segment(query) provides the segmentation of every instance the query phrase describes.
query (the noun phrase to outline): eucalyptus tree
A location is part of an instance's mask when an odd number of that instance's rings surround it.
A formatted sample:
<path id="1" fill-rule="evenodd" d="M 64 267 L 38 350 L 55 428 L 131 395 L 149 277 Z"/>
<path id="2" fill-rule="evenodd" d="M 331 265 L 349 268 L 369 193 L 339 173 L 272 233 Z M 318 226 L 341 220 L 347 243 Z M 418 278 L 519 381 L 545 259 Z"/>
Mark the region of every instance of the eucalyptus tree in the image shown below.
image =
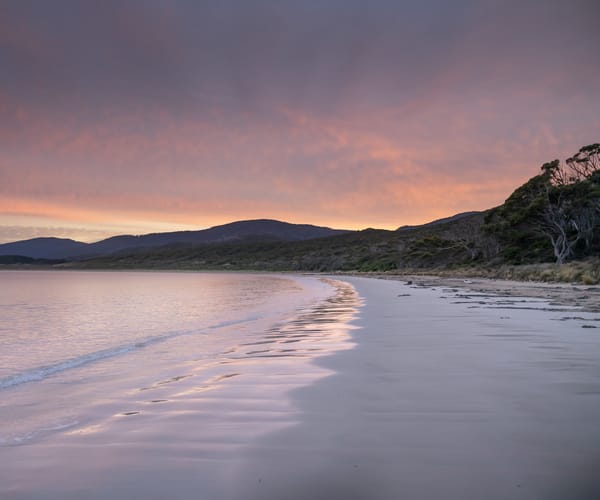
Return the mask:
<path id="1" fill-rule="evenodd" d="M 496 236 L 503 245 L 503 254 L 507 260 L 515 262 L 533 262 L 546 259 L 552 255 L 559 265 L 571 258 L 600 253 L 600 144 L 593 144 L 583 147 L 563 164 L 557 159 L 543 165 L 540 173 L 515 190 L 502 206 L 492 210 L 486 219 L 485 230 Z M 552 253 L 548 255 L 544 247 L 549 240 Z"/>

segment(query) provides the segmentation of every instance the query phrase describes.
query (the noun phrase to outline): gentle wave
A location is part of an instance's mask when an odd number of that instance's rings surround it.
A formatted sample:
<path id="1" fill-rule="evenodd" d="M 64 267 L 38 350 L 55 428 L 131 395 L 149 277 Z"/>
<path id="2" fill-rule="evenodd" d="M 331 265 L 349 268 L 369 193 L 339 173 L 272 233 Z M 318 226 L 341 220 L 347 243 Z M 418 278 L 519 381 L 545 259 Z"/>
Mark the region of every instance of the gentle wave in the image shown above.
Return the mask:
<path id="1" fill-rule="evenodd" d="M 74 427 L 80 423 L 75 418 L 64 422 L 59 422 L 33 430 L 21 435 L 16 435 L 5 437 L 0 437 L 0 446 L 12 446 L 19 445 L 39 437 L 42 435 L 56 431 L 60 431 Z"/>
<path id="2" fill-rule="evenodd" d="M 26 383 L 44 380 L 52 375 L 105 359 L 110 358 L 128 353 L 137 349 L 141 349 L 151 345 L 170 340 L 183 335 L 195 335 L 206 334 L 201 330 L 212 330 L 232 326 L 243 323 L 257 320 L 258 316 L 251 316 L 239 320 L 229 321 L 225 321 L 204 327 L 203 329 L 178 331 L 153 336 L 124 345 L 97 351 L 73 358 L 51 365 L 34 368 L 11 376 L 0 379 L 0 390 L 5 389 Z"/>

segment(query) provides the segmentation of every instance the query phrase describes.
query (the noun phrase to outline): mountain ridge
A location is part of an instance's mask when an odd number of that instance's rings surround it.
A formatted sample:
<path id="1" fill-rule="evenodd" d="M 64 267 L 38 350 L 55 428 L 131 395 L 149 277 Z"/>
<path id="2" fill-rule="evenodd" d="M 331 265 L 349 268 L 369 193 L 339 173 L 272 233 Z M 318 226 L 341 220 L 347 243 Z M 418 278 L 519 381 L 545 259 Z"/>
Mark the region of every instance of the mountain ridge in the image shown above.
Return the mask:
<path id="1" fill-rule="evenodd" d="M 142 235 L 118 235 L 91 243 L 86 243 L 66 238 L 42 237 L 0 244 L 0 256 L 9 255 L 17 255 L 37 259 L 71 259 L 75 260 L 113 254 L 123 251 L 151 248 L 174 245 L 197 245 L 248 240 L 300 241 L 347 233 L 351 231 L 307 224 L 294 224 L 271 219 L 255 219 L 237 221 L 200 230 L 177 231 L 161 233 L 150 233 Z"/>

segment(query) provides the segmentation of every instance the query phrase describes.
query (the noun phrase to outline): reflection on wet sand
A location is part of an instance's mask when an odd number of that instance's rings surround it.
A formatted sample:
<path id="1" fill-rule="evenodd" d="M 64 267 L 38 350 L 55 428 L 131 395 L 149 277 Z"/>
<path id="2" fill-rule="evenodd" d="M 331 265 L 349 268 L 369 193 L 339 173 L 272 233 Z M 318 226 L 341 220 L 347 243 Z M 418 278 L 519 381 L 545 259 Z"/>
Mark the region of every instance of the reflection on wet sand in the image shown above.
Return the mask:
<path id="1" fill-rule="evenodd" d="M 245 378 L 244 385 L 254 385 L 253 391 L 260 393 L 261 381 L 259 375 L 264 375 L 265 393 L 272 389 L 273 382 L 270 378 L 277 372 L 281 378 L 278 383 L 278 397 L 281 397 L 281 386 L 286 386 L 290 389 L 305 384 L 310 380 L 326 375 L 330 372 L 311 364 L 310 359 L 352 347 L 348 332 L 352 327 L 349 323 L 355 317 L 360 300 L 354 288 L 347 283 L 324 279 L 336 292 L 322 303 L 306 307 L 295 312 L 293 317 L 288 318 L 269 328 L 261 335 L 251 332 L 247 340 L 225 348 L 215 359 L 199 361 L 195 366 L 190 366 L 187 373 L 171 377 L 140 388 L 139 391 L 161 391 L 161 398 L 154 398 L 152 402 L 177 404 L 178 399 L 215 390 L 233 378 Z M 178 382 L 176 391 L 164 388 Z M 119 412 L 118 415 L 133 414 L 132 412 Z M 266 366 L 267 361 L 274 365 Z"/>
<path id="2" fill-rule="evenodd" d="M 350 321 L 355 317 L 360 301 L 355 289 L 349 284 L 332 280 L 323 280 L 333 287 L 335 293 L 323 302 L 297 310 L 291 318 L 287 318 L 270 327 L 262 334 L 252 331 L 248 332 L 244 341 L 225 347 L 215 358 L 198 360 L 185 366 L 185 372 L 139 387 L 136 391 L 144 393 L 145 398 L 126 402 L 127 408 L 117 409 L 112 413 L 114 417 L 132 416 L 148 418 L 148 422 L 138 422 L 151 428 L 153 418 L 163 419 L 196 413 L 206 420 L 212 420 L 216 414 L 221 424 L 224 420 L 223 414 L 234 415 L 238 424 L 246 416 L 256 431 L 260 425 L 262 415 L 269 414 L 268 425 L 272 428 L 272 411 L 264 411 L 268 401 L 278 400 L 277 409 L 282 424 L 293 422 L 294 409 L 285 400 L 285 394 L 290 390 L 309 383 L 332 372 L 310 363 L 313 358 L 353 347 L 349 337 Z M 98 432 L 106 432 L 108 427 L 122 425 L 122 420 L 95 424 L 69 431 L 71 436 L 88 435 Z M 212 408 L 220 407 L 220 411 L 211 416 Z M 148 400 L 147 393 L 152 393 L 152 398 Z M 235 378 L 237 385 L 230 385 Z M 113 432 L 122 432 L 113 428 Z"/>
<path id="3" fill-rule="evenodd" d="M 230 499 L 259 500 L 327 500 L 331 499 L 358 500 L 474 500 L 599 499 L 600 430 L 600 374 L 598 370 L 600 339 L 593 330 L 583 330 L 579 327 L 599 319 L 597 314 L 582 311 L 566 316 L 542 300 L 480 294 L 454 294 L 459 290 L 408 289 L 399 282 L 349 278 L 368 302 L 361 312 L 357 347 L 320 360 L 336 373 L 292 394 L 302 414 L 297 425 L 278 430 L 256 441 L 245 453 L 234 482 L 237 487 Z"/>
<path id="4" fill-rule="evenodd" d="M 190 348 L 190 357 L 171 366 L 169 371 L 157 371 L 154 381 L 150 370 L 140 379 L 116 380 L 114 386 L 106 386 L 87 413 L 93 417 L 76 423 L 68 429 L 30 441 L 31 446 L 16 446 L 4 472 L 11 478 L 9 488 L 21 495 L 13 498 L 80 499 L 84 490 L 88 498 L 112 498 L 113 493 L 122 498 L 227 498 L 228 479 L 242 450 L 261 435 L 296 424 L 300 414 L 289 394 L 293 390 L 334 373 L 312 362 L 318 357 L 351 348 L 349 323 L 356 315 L 360 300 L 352 285 L 327 279 L 332 291 L 331 296 L 300 308 L 270 325 L 265 322 L 231 325 L 208 336 L 197 336 L 198 347 L 183 338 L 174 340 Z M 163 356 L 162 345 L 136 362 L 152 363 L 152 356 Z M 175 497 L 171 496 L 173 485 L 177 485 Z"/>

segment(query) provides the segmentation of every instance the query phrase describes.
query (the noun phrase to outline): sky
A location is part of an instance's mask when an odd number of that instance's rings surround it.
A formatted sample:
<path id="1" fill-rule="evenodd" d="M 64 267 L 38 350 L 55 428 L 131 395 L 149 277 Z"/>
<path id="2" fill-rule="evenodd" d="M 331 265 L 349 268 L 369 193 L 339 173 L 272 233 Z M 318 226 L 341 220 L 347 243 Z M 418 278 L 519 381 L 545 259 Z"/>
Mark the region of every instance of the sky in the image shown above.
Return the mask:
<path id="1" fill-rule="evenodd" d="M 501 204 L 518 185 L 537 173 L 544 162 L 569 157 L 584 145 L 600 141 L 600 31 L 597 27 L 600 5 L 597 0 L 226 0 L 213 1 L 3 0 L 0 4 L 0 243 L 46 235 L 93 241 L 112 235 L 204 228 L 237 220 L 265 218 L 351 229 L 374 227 L 389 229 Z"/>

